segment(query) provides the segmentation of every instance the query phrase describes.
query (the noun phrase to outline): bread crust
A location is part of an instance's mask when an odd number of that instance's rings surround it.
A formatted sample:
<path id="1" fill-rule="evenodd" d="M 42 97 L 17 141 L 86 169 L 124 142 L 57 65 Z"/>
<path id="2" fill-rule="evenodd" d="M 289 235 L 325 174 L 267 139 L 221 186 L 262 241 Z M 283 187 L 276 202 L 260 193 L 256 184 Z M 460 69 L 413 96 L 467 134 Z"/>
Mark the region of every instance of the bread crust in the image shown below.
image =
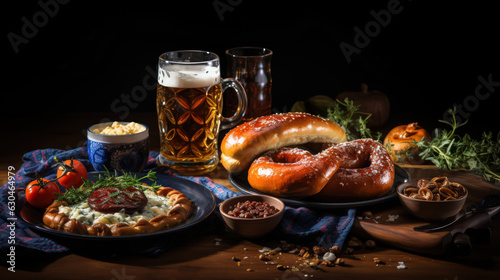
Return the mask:
<path id="1" fill-rule="evenodd" d="M 307 151 L 297 148 L 284 147 L 276 150 L 266 152 L 252 163 L 248 173 L 248 181 L 252 188 L 264 193 L 285 198 L 308 198 L 314 201 L 331 202 L 350 202 L 378 198 L 389 192 L 392 187 L 395 176 L 394 165 L 387 151 L 382 144 L 372 139 L 359 139 L 338 144 L 330 144 L 319 154 L 313 155 Z"/>
<path id="2" fill-rule="evenodd" d="M 348 202 L 359 201 L 378 198 L 384 195 L 390 191 L 393 185 L 395 174 L 394 165 L 388 152 L 382 144 L 372 139 L 360 139 L 336 145 L 336 148 L 343 157 L 343 162 L 337 171 L 319 193 L 310 198 L 314 200 L 328 202 Z"/>
<path id="3" fill-rule="evenodd" d="M 158 195 L 170 198 L 174 200 L 172 209 L 166 214 L 159 215 L 148 221 L 141 219 L 133 226 L 123 223 L 117 223 L 110 226 L 102 223 L 98 222 L 90 226 L 84 224 L 74 219 L 70 219 L 65 213 L 59 213 L 59 207 L 63 206 L 67 206 L 67 202 L 54 202 L 47 208 L 43 216 L 43 220 L 44 224 L 51 228 L 65 232 L 85 235 L 106 236 L 124 236 L 151 233 L 174 227 L 187 220 L 193 209 L 193 204 L 184 194 L 170 187 L 162 187 L 157 190 Z"/>
<path id="4" fill-rule="evenodd" d="M 341 163 L 341 159 L 336 149 L 333 146 L 316 155 L 312 155 L 310 152 L 297 148 L 291 148 L 285 147 L 275 150 L 266 152 L 255 160 L 250 167 L 248 173 L 248 183 L 255 189 L 264 193 L 280 197 L 289 198 L 302 198 L 311 196 L 321 191 L 338 169 Z"/>
<path id="5" fill-rule="evenodd" d="M 257 118 L 249 122 L 244 123 L 231 130 L 224 138 L 221 144 L 221 162 L 229 173 L 235 173 L 240 172 L 248 168 L 256 157 L 266 151 L 276 149 L 287 146 L 299 145 L 307 143 L 340 143 L 346 141 L 346 136 L 344 131 L 338 124 L 326 119 L 305 113 L 284 113 L 270 115 Z"/>

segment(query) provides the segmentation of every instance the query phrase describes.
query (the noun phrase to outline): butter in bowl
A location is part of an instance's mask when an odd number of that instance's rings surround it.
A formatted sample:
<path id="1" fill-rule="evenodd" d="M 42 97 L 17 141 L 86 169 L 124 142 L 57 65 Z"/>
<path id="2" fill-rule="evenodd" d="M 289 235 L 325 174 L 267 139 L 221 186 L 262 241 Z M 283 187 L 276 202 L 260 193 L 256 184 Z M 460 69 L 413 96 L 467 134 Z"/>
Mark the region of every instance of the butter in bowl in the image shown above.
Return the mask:
<path id="1" fill-rule="evenodd" d="M 111 171 L 115 170 L 129 172 L 139 172 L 143 170 L 147 163 L 149 156 L 149 129 L 147 126 L 133 122 L 106 122 L 90 126 L 87 130 L 87 149 L 90 162 L 96 171 Z"/>

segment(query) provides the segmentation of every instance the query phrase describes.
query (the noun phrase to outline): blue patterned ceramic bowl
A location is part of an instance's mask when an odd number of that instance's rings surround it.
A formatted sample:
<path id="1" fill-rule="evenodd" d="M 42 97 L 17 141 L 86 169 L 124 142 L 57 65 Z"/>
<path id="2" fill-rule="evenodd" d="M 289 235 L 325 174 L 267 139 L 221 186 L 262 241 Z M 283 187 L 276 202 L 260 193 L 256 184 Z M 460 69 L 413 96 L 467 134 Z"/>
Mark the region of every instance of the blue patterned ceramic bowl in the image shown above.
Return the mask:
<path id="1" fill-rule="evenodd" d="M 115 171 L 138 172 L 142 171 L 148 161 L 149 153 L 149 128 L 141 123 L 147 130 L 138 133 L 125 135 L 106 135 L 92 132 L 96 129 L 101 130 L 113 124 L 111 122 L 92 125 L 87 130 L 87 148 L 90 161 L 96 171 Z M 125 125 L 129 122 L 120 122 L 121 124 Z"/>

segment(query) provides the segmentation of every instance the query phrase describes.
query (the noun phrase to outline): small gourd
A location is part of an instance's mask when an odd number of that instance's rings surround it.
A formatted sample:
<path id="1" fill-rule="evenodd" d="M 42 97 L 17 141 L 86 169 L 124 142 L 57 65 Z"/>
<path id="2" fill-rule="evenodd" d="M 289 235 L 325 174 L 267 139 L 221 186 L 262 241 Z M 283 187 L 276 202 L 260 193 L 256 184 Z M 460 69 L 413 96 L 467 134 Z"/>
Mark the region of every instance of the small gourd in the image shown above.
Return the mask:
<path id="1" fill-rule="evenodd" d="M 413 164 L 417 165 L 425 163 L 419 155 L 420 151 L 415 142 L 421 141 L 424 138 L 430 141 L 431 137 L 429 133 L 415 122 L 405 125 L 395 126 L 387 135 L 384 140 L 384 145 L 388 151 L 394 163 Z M 411 155 L 411 157 L 406 156 L 408 151 Z"/>

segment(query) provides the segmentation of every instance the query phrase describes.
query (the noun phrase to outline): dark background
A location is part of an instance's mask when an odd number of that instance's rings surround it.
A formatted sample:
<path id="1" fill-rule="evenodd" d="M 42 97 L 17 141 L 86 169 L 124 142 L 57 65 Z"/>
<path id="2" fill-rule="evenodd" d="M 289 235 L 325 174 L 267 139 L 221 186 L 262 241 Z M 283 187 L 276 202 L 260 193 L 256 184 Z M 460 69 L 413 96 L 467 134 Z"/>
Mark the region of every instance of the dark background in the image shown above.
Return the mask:
<path id="1" fill-rule="evenodd" d="M 500 83 L 499 56 L 498 10 L 491 4 L 466 2 L 441 3 L 403 0 L 399 1 L 400 13 L 392 15 L 389 23 L 378 32 L 358 54 L 351 54 L 352 62 L 348 63 L 339 46 L 342 41 L 355 47 L 355 26 L 363 30 L 367 24 L 374 21 L 371 11 L 387 10 L 389 1 L 327 1 L 295 1 L 236 1 L 144 1 L 120 2 L 72 1 L 62 4 L 52 0 L 20 1 L 4 11 L 4 50 L 7 74 L 1 102 L 1 115 L 7 123 L 3 133 L 8 133 L 9 127 L 17 126 L 16 119 L 26 117 L 54 122 L 61 121 L 65 114 L 77 112 L 104 112 L 118 120 L 127 120 L 132 112 L 155 112 L 155 79 L 149 70 L 156 72 L 157 57 L 166 50 L 199 49 L 215 52 L 221 56 L 224 74 L 224 50 L 239 46 L 260 46 L 270 48 L 274 53 L 272 63 L 274 112 L 288 111 L 294 102 L 319 93 L 333 97 L 344 91 L 357 91 L 363 81 L 371 88 L 384 92 L 390 98 L 392 119 L 403 114 L 425 124 L 431 131 L 447 109 L 470 99 L 479 83 L 478 76 Z M 479 100 L 469 117 L 469 125 L 461 131 L 479 134 L 483 130 L 498 131 L 497 116 L 500 86 L 495 86 L 496 91 L 484 100 Z M 17 54 L 8 34 L 21 35 L 25 24 L 24 18 L 32 23 L 36 20 L 42 21 L 33 36 L 17 46 Z M 57 11 L 43 19 L 41 3 L 57 3 Z M 136 100 L 131 94 L 142 87 L 145 91 L 136 91 Z M 216 10 L 215 3 L 224 11 Z M 435 121 L 425 123 L 424 119 Z"/>

